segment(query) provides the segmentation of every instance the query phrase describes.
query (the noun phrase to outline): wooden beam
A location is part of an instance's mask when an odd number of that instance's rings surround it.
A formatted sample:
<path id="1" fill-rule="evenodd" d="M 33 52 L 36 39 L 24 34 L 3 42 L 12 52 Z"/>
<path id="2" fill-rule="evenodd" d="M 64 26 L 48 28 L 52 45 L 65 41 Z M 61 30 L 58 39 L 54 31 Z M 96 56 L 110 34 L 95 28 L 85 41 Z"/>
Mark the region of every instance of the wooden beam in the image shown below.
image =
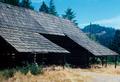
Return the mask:
<path id="1" fill-rule="evenodd" d="M 117 66 L 117 56 L 115 56 L 115 69 Z"/>
<path id="2" fill-rule="evenodd" d="M 38 63 L 36 61 L 36 56 L 37 56 L 35 52 L 34 55 L 34 59 L 33 57 L 34 63 Z"/>
<path id="3" fill-rule="evenodd" d="M 16 61 L 15 54 L 16 53 L 12 53 L 11 56 L 12 58 L 11 63 L 12 61 L 12 66 L 15 66 Z"/>
<path id="4" fill-rule="evenodd" d="M 63 69 L 65 69 L 66 59 L 65 55 L 63 55 Z"/>
<path id="5" fill-rule="evenodd" d="M 35 52 L 34 54 L 34 63 L 38 68 L 37 58 L 37 54 Z"/>
<path id="6" fill-rule="evenodd" d="M 101 57 L 100 57 L 102 65 L 102 68 L 104 64 L 103 59 L 105 58 Z"/>
<path id="7" fill-rule="evenodd" d="M 93 64 L 95 64 L 95 57 L 94 55 L 92 60 Z"/>
<path id="8" fill-rule="evenodd" d="M 90 54 L 88 50 L 86 53 L 87 57 L 86 55 L 87 59 L 87 67 L 90 67 Z"/>
<path id="9" fill-rule="evenodd" d="M 105 57 L 106 61 L 105 67 L 107 67 L 107 56 Z"/>
<path id="10" fill-rule="evenodd" d="M 42 58 L 41 56 L 42 60 L 42 62 L 41 60 L 42 65 L 44 65 L 46 60 L 45 61 L 44 54 L 41 54 Z M 50 62 L 51 62 L 51 61 L 50 60 Z"/>

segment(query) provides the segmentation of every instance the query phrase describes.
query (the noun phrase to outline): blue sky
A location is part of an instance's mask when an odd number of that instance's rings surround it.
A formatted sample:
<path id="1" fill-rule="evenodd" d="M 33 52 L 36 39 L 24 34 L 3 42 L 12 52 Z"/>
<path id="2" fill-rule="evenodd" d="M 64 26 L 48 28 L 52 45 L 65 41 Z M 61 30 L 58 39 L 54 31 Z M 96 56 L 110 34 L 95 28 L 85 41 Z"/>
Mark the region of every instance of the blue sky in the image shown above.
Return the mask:
<path id="1" fill-rule="evenodd" d="M 79 25 L 81 28 L 90 23 L 90 22 L 100 24 L 104 26 L 114 27 L 118 29 L 120 29 L 120 0 L 54 0 L 55 6 L 56 4 L 56 9 L 59 15 L 63 14 L 66 9 L 68 8 L 72 8 L 76 14 L 76 19 L 79 24 Z M 31 0 L 32 4 L 35 8 L 35 10 L 38 10 L 42 2 L 43 1 L 45 1 L 48 5 L 49 1 L 49 0 Z"/>

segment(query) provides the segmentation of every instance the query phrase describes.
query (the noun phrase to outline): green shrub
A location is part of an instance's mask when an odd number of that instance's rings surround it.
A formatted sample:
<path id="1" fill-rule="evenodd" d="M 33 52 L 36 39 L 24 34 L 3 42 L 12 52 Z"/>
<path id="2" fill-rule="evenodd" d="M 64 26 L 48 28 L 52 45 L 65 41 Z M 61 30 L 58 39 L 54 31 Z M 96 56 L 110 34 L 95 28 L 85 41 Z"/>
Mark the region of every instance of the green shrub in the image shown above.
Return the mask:
<path id="1" fill-rule="evenodd" d="M 36 75 L 43 73 L 43 66 L 42 65 L 38 66 L 38 65 L 34 63 L 32 64 L 28 64 L 27 66 L 21 67 L 17 67 L 13 69 L 8 69 L 2 70 L 1 69 L 0 74 L 7 79 L 13 77 L 16 72 L 19 71 L 23 74 L 25 74 L 26 75 L 30 70 L 31 74 Z"/>
<path id="2" fill-rule="evenodd" d="M 33 75 L 37 75 L 41 73 L 42 73 L 42 66 L 38 66 L 37 64 L 31 64 L 30 67 L 30 71 Z"/>
<path id="3" fill-rule="evenodd" d="M 2 76 L 6 78 L 7 79 L 11 77 L 13 77 L 16 72 L 16 70 L 14 69 L 6 69 L 1 72 Z"/>
<path id="4" fill-rule="evenodd" d="M 73 66 L 71 64 L 65 63 L 65 65 L 64 66 L 68 68 L 71 68 Z"/>
<path id="5" fill-rule="evenodd" d="M 42 72 L 43 66 L 42 65 L 38 66 L 38 65 L 34 63 L 32 64 L 28 64 L 27 66 L 20 68 L 18 68 L 18 72 L 19 71 L 24 74 L 26 75 L 30 70 L 31 74 L 36 75 L 43 73 Z"/>
<path id="6" fill-rule="evenodd" d="M 18 71 L 22 72 L 21 73 L 26 75 L 29 71 L 29 70 L 28 66 L 24 66 L 26 67 L 18 67 L 17 70 Z"/>

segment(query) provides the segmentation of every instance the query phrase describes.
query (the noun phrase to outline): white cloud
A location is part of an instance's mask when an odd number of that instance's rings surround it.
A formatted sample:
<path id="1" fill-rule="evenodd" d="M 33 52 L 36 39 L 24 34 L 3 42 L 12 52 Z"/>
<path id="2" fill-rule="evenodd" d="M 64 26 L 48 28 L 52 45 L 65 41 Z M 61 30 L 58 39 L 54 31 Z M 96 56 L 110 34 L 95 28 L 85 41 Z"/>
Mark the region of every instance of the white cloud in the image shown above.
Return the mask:
<path id="1" fill-rule="evenodd" d="M 120 16 L 117 16 L 109 19 L 105 19 L 92 22 L 94 24 L 99 24 L 103 26 L 112 27 L 118 29 L 120 29 Z M 83 27 L 90 24 L 88 23 L 84 23 L 86 24 L 80 24 L 80 27 Z"/>
<path id="2" fill-rule="evenodd" d="M 120 29 L 120 16 L 116 16 L 118 17 L 114 17 L 110 19 L 105 19 L 100 21 L 96 21 L 92 23 L 102 24 L 100 25 L 110 26 L 115 28 Z"/>

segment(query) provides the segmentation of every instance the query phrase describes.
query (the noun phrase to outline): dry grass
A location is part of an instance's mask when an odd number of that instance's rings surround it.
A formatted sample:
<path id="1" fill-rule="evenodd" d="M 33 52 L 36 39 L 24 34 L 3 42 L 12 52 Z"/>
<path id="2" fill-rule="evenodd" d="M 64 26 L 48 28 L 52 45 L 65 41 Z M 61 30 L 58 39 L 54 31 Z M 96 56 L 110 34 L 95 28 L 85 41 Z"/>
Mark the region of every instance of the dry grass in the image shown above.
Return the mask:
<path id="1" fill-rule="evenodd" d="M 44 68 L 44 73 L 40 75 L 35 76 L 30 73 L 30 72 L 26 75 L 24 75 L 19 72 L 18 72 L 14 75 L 15 76 L 7 80 L 2 80 L 2 82 L 86 82 L 91 79 L 90 78 L 89 76 L 85 76 L 84 74 L 84 76 L 79 72 L 75 69 L 67 68 L 63 69 L 62 67 L 57 67 L 53 69 L 53 67 L 47 67 L 49 68 Z"/>
<path id="2" fill-rule="evenodd" d="M 115 74 L 116 75 L 120 75 L 120 67 L 116 68 L 118 69 L 113 68 L 113 66 L 109 66 L 108 68 L 101 68 L 97 69 L 99 68 L 84 69 L 77 69 L 67 68 L 63 69 L 62 67 L 57 67 L 53 68 L 55 67 L 50 67 L 44 68 L 44 73 L 40 75 L 35 76 L 30 73 L 30 72 L 26 75 L 24 75 L 19 72 L 18 72 L 13 76 L 15 77 L 10 78 L 6 80 L 5 80 L 3 76 L 0 76 L 0 82 L 92 82 L 91 80 L 92 76 L 86 74 L 86 75 L 81 73 L 85 72 L 83 73 L 91 72 L 91 73 L 93 72 L 103 74 L 107 74 L 111 75 Z"/>
<path id="3" fill-rule="evenodd" d="M 109 65 L 106 67 L 102 67 L 99 65 L 94 65 L 92 68 L 88 69 L 84 69 L 81 71 L 93 72 L 105 74 L 116 75 L 120 75 L 120 66 L 117 66 L 117 68 L 114 67 L 114 65 Z"/>

